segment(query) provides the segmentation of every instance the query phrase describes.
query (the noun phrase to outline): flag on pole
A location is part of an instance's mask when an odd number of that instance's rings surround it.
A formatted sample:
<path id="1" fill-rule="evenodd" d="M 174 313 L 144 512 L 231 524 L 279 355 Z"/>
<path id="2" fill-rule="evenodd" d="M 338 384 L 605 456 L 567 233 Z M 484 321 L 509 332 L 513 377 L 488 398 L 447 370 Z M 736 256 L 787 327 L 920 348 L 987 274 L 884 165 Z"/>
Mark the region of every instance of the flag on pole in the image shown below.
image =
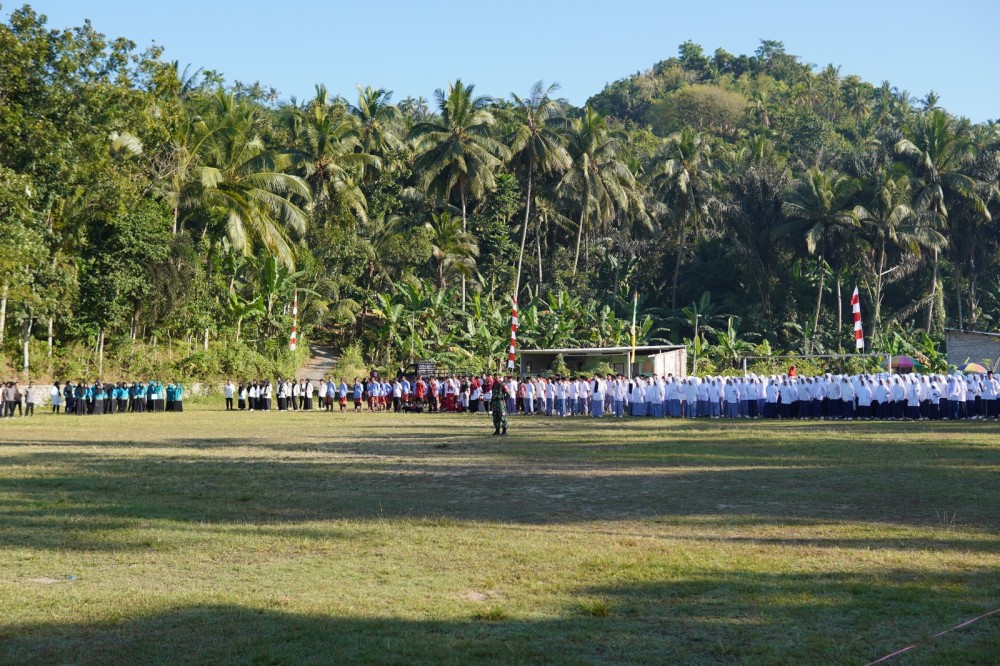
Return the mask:
<path id="1" fill-rule="evenodd" d="M 293 305 L 292 309 L 293 319 L 289 348 L 293 351 L 296 350 L 297 338 L 297 290 L 295 290 L 293 298 Z"/>
<path id="2" fill-rule="evenodd" d="M 636 324 L 638 293 L 634 291 L 633 306 L 633 314 L 631 328 L 631 342 L 632 346 L 631 357 L 631 363 L 634 364 L 636 355 Z"/>
<path id="3" fill-rule="evenodd" d="M 859 293 L 857 285 L 851 298 L 851 302 L 854 325 L 854 333 L 857 350 L 863 350 L 865 346 L 861 320 Z"/>
<path id="4" fill-rule="evenodd" d="M 507 366 L 509 370 L 513 370 L 515 366 L 516 336 L 518 325 L 517 299 L 515 294 L 513 301 L 510 340 L 508 351 L 508 359 Z"/>

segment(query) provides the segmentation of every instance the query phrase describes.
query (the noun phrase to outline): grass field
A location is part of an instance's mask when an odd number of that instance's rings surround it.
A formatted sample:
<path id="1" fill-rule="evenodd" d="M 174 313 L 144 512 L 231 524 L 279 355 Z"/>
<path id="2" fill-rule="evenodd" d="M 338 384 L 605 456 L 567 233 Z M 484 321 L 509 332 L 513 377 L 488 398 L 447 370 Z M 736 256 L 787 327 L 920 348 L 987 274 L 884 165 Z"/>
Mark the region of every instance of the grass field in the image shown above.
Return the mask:
<path id="1" fill-rule="evenodd" d="M 520 663 L 863 663 L 1000 606 L 1000 427 L 990 424 L 838 424 L 512 419 L 511 436 L 496 439 L 483 417 L 225 413 L 213 405 L 190 406 L 184 415 L 133 415 L 93 418 L 39 416 L 0 423 L 0 662 L 5 663 Z M 932 641 L 890 664 L 1000 664 L 1000 614 Z"/>

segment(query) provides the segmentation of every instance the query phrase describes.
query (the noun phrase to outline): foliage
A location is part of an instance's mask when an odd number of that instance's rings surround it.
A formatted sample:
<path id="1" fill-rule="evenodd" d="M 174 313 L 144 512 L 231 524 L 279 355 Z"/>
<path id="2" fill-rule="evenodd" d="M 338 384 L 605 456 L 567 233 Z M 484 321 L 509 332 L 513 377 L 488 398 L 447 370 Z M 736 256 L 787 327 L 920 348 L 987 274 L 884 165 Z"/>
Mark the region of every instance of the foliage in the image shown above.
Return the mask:
<path id="1" fill-rule="evenodd" d="M 391 91 L 361 85 L 350 100 L 319 86 L 311 99 L 282 103 L 265 83 L 228 83 L 218 71 L 190 71 L 163 59 L 160 46 L 140 51 L 127 38 L 109 39 L 90 26 L 54 31 L 29 6 L 10 12 L 0 31 L 5 62 L 0 87 L 0 212 L 6 233 L 0 251 L 0 356 L 30 361 L 52 327 L 53 372 L 99 371 L 105 346 L 109 371 L 133 361 L 147 348 L 188 347 L 188 353 L 140 367 L 183 373 L 277 368 L 292 324 L 291 302 L 298 293 L 300 338 L 359 349 L 364 362 L 387 368 L 424 356 L 457 368 L 497 368 L 507 346 L 511 297 L 519 299 L 521 345 L 623 345 L 629 340 L 631 293 L 640 292 L 639 338 L 699 346 L 699 369 L 736 367 L 753 343 L 793 353 L 843 349 L 850 341 L 844 306 L 854 284 L 861 289 L 863 319 L 876 351 L 893 345 L 895 332 L 930 359 L 946 325 L 991 330 L 1000 328 L 1000 227 L 1000 132 L 996 123 L 975 124 L 947 113 L 935 94 L 918 101 L 887 82 L 877 86 L 833 67 L 813 68 L 771 40 L 745 56 L 683 42 L 675 56 L 609 85 L 579 109 L 556 97 L 558 85 L 533 84 L 525 96 L 489 97 L 459 79 L 436 93 L 433 102 L 410 98 L 393 103 Z M 224 340 L 271 361 L 215 356 L 214 343 Z M 94 348 L 98 365 L 61 354 Z"/>

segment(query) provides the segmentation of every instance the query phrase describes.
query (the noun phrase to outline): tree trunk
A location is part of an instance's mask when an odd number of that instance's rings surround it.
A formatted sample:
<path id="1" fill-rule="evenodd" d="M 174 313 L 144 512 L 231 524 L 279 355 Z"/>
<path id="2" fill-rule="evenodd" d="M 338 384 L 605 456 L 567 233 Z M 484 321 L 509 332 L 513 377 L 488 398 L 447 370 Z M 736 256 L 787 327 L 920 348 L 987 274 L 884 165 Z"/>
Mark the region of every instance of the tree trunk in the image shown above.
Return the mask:
<path id="1" fill-rule="evenodd" d="M 538 284 L 541 285 L 543 281 L 542 245 L 541 228 L 541 222 L 536 227 L 536 240 L 538 264 Z"/>
<path id="2" fill-rule="evenodd" d="M 207 326 L 204 330 L 204 351 L 208 353 L 209 341 L 209 329 Z"/>
<path id="3" fill-rule="evenodd" d="M 51 359 L 53 352 L 53 347 L 54 317 L 50 316 L 48 320 L 47 340 L 48 356 Z"/>
<path id="4" fill-rule="evenodd" d="M 173 221 L 172 234 L 176 236 L 178 232 L 179 212 L 179 207 L 174 207 L 173 212 Z"/>
<path id="5" fill-rule="evenodd" d="M 811 336 L 807 353 L 811 353 L 813 348 L 812 339 L 816 336 L 821 309 L 822 301 L 823 288 L 825 284 L 825 270 L 821 270 L 821 276 L 819 284 L 814 320 Z M 821 255 L 819 260 L 821 267 L 823 263 L 823 259 Z"/>
<path id="6" fill-rule="evenodd" d="M 527 182 L 527 191 L 525 217 L 522 230 L 522 235 L 518 263 L 514 294 L 516 300 L 520 289 L 523 259 L 525 248 L 527 231 L 530 217 L 530 210 L 532 187 L 532 175 L 533 169 L 529 168 Z"/>
<path id="7" fill-rule="evenodd" d="M 963 298 L 962 292 L 961 279 L 956 276 L 955 280 L 956 302 L 958 310 L 958 327 L 959 331 L 964 331 L 963 310 L 963 306 L 962 302 Z"/>
<path id="8" fill-rule="evenodd" d="M 976 287 L 976 281 L 977 275 L 975 263 L 975 258 L 970 259 L 969 280 L 969 298 L 968 302 L 969 308 L 969 317 L 970 325 L 974 325 L 977 321 L 977 309 L 978 301 Z"/>
<path id="9" fill-rule="evenodd" d="M 29 357 L 30 351 L 30 340 L 33 318 L 30 312 L 25 319 L 23 331 L 23 371 L 26 377 L 28 376 L 30 365 Z"/>
<path id="10" fill-rule="evenodd" d="M 843 348 L 842 344 L 843 318 L 843 308 L 841 286 L 841 277 L 838 272 L 836 277 L 837 283 L 837 288 L 836 292 L 838 307 L 838 325 L 837 330 L 838 352 L 842 353 Z"/>
<path id="11" fill-rule="evenodd" d="M 2 291 L 0 291 L 0 344 L 2 344 L 4 340 L 5 324 L 7 305 L 9 290 L 9 284 L 5 282 L 2 287 Z"/>
<path id="12" fill-rule="evenodd" d="M 880 326 L 880 315 L 882 295 L 883 274 L 885 261 L 885 239 L 883 235 L 881 240 L 880 255 L 877 270 L 874 304 L 873 323 L 873 330 L 872 334 L 873 342 L 877 337 Z"/>
<path id="13" fill-rule="evenodd" d="M 103 380 L 103 371 L 104 349 L 105 336 L 103 328 L 99 331 L 98 344 L 98 379 Z"/>
<path id="14" fill-rule="evenodd" d="M 581 212 L 577 238 L 576 243 L 573 271 L 574 276 L 577 274 L 583 231 L 586 221 L 586 203 Z"/>
<path id="15" fill-rule="evenodd" d="M 462 228 L 463 234 L 467 232 L 467 221 L 466 198 L 464 186 L 460 191 L 461 199 L 462 223 Z M 461 288 L 462 312 L 465 313 L 466 309 L 466 278 L 463 272 L 462 277 Z"/>
<path id="16" fill-rule="evenodd" d="M 931 296 L 928 307 L 926 331 L 929 335 L 932 329 L 934 304 L 936 294 L 937 286 L 938 260 L 938 249 L 935 247 L 932 262 L 932 281 Z"/>
<path id="17" fill-rule="evenodd" d="M 672 277 L 671 296 L 671 308 L 676 310 L 677 304 L 677 291 L 679 279 L 679 273 L 686 245 L 686 219 L 681 227 L 681 231 L 678 248 L 678 252 Z"/>

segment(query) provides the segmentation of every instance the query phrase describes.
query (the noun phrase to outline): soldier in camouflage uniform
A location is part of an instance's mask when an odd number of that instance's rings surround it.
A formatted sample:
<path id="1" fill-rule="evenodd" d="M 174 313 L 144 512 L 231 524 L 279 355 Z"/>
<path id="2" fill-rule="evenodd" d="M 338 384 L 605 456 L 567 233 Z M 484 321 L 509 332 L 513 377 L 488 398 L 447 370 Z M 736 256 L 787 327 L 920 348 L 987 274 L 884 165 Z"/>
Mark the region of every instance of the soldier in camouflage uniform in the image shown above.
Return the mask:
<path id="1" fill-rule="evenodd" d="M 506 387 L 502 382 L 499 376 L 494 376 L 492 394 L 490 405 L 495 432 L 492 435 L 507 435 L 507 400 L 510 396 Z"/>

